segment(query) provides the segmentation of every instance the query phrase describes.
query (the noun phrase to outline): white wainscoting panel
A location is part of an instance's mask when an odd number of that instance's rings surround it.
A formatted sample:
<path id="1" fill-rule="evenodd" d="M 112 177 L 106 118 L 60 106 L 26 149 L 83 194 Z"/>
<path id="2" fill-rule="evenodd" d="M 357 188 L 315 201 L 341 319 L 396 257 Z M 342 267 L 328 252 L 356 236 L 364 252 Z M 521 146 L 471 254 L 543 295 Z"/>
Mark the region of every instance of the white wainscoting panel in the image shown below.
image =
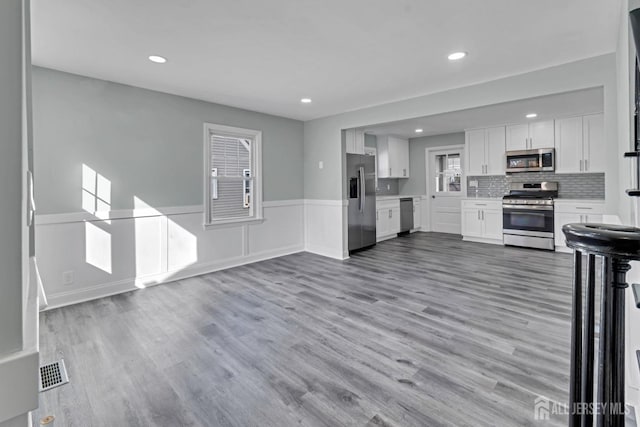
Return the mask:
<path id="1" fill-rule="evenodd" d="M 299 247 L 304 237 L 304 205 L 299 201 L 295 201 L 295 204 L 279 202 L 270 206 L 270 220 L 258 225 L 252 224 L 248 226 L 248 246 L 249 253 L 258 254 L 267 254 L 273 251 L 274 246 L 278 248 Z"/>
<path id="2" fill-rule="evenodd" d="M 232 226 L 208 230 L 204 230 L 202 207 L 185 206 L 184 211 L 177 207 L 110 212 L 100 216 L 82 213 L 43 215 L 37 218 L 37 235 L 36 256 L 50 308 L 62 306 L 240 265 L 297 252 L 304 251 L 304 200 L 264 202 L 264 221 L 258 224 Z"/>
<path id="3" fill-rule="evenodd" d="M 175 215 L 168 218 L 168 271 L 175 271 L 201 264 L 207 264 L 240 258 L 243 256 L 245 244 L 242 225 L 231 227 L 206 230 L 203 227 L 203 213 L 196 214 L 192 213 L 183 215 Z"/>
<path id="4" fill-rule="evenodd" d="M 341 260 L 346 258 L 345 253 L 346 246 L 344 242 L 346 226 L 344 225 L 345 217 L 344 211 L 347 209 L 346 201 L 338 200 L 324 200 L 306 199 L 304 206 L 305 251 Z"/>

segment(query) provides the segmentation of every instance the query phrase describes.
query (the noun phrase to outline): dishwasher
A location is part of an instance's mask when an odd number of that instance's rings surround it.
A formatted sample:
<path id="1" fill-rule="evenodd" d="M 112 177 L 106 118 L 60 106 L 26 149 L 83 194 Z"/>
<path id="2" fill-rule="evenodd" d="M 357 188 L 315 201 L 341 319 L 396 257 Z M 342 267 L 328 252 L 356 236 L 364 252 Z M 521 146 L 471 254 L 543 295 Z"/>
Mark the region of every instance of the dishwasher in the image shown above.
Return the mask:
<path id="1" fill-rule="evenodd" d="M 413 215 L 414 211 L 413 204 L 413 198 L 400 198 L 400 234 L 408 234 L 414 225 L 414 219 Z"/>

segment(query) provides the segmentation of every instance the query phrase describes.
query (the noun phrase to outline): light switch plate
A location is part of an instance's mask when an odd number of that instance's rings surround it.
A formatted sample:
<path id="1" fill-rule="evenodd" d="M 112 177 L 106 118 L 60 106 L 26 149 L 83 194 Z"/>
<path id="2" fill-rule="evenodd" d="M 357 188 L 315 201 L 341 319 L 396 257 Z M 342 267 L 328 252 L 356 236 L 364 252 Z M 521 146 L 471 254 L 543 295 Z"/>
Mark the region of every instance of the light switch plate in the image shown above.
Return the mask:
<path id="1" fill-rule="evenodd" d="M 318 165 L 319 169 L 323 169 L 324 165 L 323 161 L 319 161 Z"/>

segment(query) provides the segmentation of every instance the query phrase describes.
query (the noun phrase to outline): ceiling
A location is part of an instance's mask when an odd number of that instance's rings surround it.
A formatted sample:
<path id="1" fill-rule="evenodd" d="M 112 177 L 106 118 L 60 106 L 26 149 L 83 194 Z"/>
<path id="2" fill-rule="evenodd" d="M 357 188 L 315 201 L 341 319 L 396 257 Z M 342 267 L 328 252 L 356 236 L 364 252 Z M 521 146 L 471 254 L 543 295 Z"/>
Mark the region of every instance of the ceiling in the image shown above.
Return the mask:
<path id="1" fill-rule="evenodd" d="M 542 120 L 604 112 L 604 94 L 603 87 L 571 92 L 504 103 L 418 118 L 370 126 L 363 128 L 366 133 L 377 135 L 393 135 L 405 138 L 415 138 L 424 136 L 437 135 L 464 131 L 466 129 L 524 123 L 530 120 Z M 537 118 L 528 120 L 525 116 L 530 113 L 537 113 Z M 423 129 L 423 133 L 416 133 L 415 129 Z"/>
<path id="2" fill-rule="evenodd" d="M 539 0 L 533 1 L 479 0 L 322 0 L 136 0 L 32 0 L 32 56 L 36 65 L 257 111 L 305 120 L 495 79 L 614 51 L 620 0 Z M 470 52 L 466 59 L 449 63 L 447 54 L 460 50 Z M 168 57 L 168 63 L 160 65 L 151 62 L 146 58 L 152 54 Z M 300 104 L 302 97 L 313 98 L 312 104 Z"/>

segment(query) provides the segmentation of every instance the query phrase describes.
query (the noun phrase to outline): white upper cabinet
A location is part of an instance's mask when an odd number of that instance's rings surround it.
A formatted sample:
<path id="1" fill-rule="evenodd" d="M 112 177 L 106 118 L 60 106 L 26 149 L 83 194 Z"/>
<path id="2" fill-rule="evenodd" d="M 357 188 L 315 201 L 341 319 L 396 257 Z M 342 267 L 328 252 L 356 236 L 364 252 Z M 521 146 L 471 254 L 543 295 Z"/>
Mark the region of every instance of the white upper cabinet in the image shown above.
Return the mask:
<path id="1" fill-rule="evenodd" d="M 466 151 L 467 167 L 466 174 L 469 176 L 482 175 L 503 175 L 505 172 L 505 163 L 504 159 L 505 149 L 505 127 L 494 127 L 494 128 L 470 130 L 466 132 Z"/>
<path id="2" fill-rule="evenodd" d="M 408 140 L 399 138 L 392 136 L 377 136 L 377 144 L 378 178 L 409 178 L 409 144 Z"/>
<path id="3" fill-rule="evenodd" d="M 529 124 L 529 149 L 552 148 L 554 147 L 554 121 L 552 120 L 547 121 L 533 122 Z"/>
<path id="4" fill-rule="evenodd" d="M 506 127 L 506 150 L 509 151 L 523 150 L 528 149 L 529 133 L 529 127 L 527 123 L 522 125 L 512 125 Z"/>
<path id="5" fill-rule="evenodd" d="M 583 167 L 585 172 L 604 172 L 606 167 L 606 146 L 604 138 L 604 115 L 602 114 L 583 116 L 583 147 L 584 163 Z"/>
<path id="6" fill-rule="evenodd" d="M 477 129 L 475 130 L 466 131 L 466 151 L 467 167 L 466 174 L 469 176 L 484 175 L 485 159 L 485 129 Z"/>
<path id="7" fill-rule="evenodd" d="M 511 151 L 545 148 L 554 148 L 554 121 L 551 120 L 528 123 L 530 124 L 512 125 L 506 127 L 506 150 Z"/>
<path id="8" fill-rule="evenodd" d="M 582 117 L 573 117 L 571 118 L 560 119 L 555 121 L 556 160 L 556 173 L 577 173 L 582 171 L 583 159 L 583 121 Z"/>
<path id="9" fill-rule="evenodd" d="M 486 160 L 486 166 L 485 170 L 488 175 L 504 175 L 506 163 L 505 158 L 506 136 L 505 127 L 495 127 L 486 129 L 486 152 L 485 156 Z"/>
<path id="10" fill-rule="evenodd" d="M 364 142 L 365 136 L 364 131 L 351 129 L 345 131 L 346 153 L 355 154 L 365 154 L 364 146 Z"/>
<path id="11" fill-rule="evenodd" d="M 581 117 L 575 117 L 556 120 L 555 130 L 556 142 L 556 173 L 564 173 L 604 172 L 606 155 L 603 135 L 604 127 L 603 113 Z"/>

